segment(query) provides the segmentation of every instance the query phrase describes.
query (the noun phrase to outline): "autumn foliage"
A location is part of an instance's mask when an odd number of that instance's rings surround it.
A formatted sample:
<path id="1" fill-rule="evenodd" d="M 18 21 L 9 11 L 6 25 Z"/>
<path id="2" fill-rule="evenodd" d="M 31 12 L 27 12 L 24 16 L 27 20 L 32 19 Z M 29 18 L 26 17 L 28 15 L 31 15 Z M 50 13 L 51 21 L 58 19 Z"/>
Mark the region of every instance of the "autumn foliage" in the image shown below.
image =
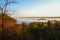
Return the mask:
<path id="1" fill-rule="evenodd" d="M 2 15 L 0 15 L 0 40 L 3 40 L 1 39 L 6 40 L 59 40 L 60 38 L 60 21 L 56 21 L 55 19 L 55 21 L 41 22 L 32 22 L 28 24 L 23 22 L 24 23 L 18 24 L 17 24 L 15 19 L 12 18 L 6 14 L 5 15 L 4 13 L 3 18 L 2 20 Z M 3 36 L 2 37 L 2 35 L 3 35 Z"/>

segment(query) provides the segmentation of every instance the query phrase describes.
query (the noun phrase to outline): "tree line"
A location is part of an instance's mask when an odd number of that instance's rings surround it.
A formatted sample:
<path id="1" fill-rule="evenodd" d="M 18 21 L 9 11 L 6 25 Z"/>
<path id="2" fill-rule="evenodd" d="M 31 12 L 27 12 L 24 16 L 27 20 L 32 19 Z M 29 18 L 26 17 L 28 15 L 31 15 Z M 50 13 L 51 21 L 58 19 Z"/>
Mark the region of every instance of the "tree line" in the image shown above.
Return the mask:
<path id="1" fill-rule="evenodd" d="M 0 25 L 0 39 L 3 38 L 5 40 L 5 39 L 8 40 L 59 40 L 60 38 L 60 21 L 55 21 L 57 20 L 51 21 L 48 20 L 48 22 L 32 22 L 28 24 L 24 22 L 20 23 L 22 24 L 17 24 L 15 19 L 12 18 L 7 15 L 5 15 L 4 19 L 5 17 L 4 21 L 4 25 L 3 23 L 4 27 L 4 31 L 2 28 L 2 25 Z M 2 24 L 1 22 L 0 24 Z M 6 17 L 7 16 L 9 17 Z M 3 30 L 3 31 L 2 32 L 2 30 Z M 3 36 L 2 37 L 2 35 L 3 35 Z"/>
<path id="2" fill-rule="evenodd" d="M 55 21 L 57 20 L 51 21 L 48 20 L 48 22 L 32 22 L 28 24 L 23 22 L 22 24 L 17 24 L 15 19 L 14 19 L 9 16 L 8 15 L 8 11 L 7 13 L 8 9 L 7 10 L 8 5 L 10 5 L 12 3 L 17 3 L 12 0 L 12 2 L 9 0 L 3 0 L 5 1 L 0 0 L 0 40 L 60 40 L 60 21 Z M 3 2 L 3 3 L 2 4 L 2 2 Z"/>

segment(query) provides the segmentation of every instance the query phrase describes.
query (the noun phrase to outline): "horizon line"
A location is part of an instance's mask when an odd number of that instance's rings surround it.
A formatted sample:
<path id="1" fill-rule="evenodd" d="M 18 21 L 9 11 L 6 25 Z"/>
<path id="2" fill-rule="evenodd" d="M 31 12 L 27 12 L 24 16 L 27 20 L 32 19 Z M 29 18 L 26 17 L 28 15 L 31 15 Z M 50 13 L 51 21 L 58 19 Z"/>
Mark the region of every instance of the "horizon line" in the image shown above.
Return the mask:
<path id="1" fill-rule="evenodd" d="M 15 18 L 60 18 L 60 17 L 12 17 Z"/>

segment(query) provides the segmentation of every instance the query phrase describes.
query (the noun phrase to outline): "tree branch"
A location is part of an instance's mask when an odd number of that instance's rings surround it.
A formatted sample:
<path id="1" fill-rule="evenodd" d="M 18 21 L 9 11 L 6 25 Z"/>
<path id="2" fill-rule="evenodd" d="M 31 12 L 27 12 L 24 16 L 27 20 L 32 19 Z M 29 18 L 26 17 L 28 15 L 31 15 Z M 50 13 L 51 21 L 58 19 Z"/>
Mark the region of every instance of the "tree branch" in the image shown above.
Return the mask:
<path id="1" fill-rule="evenodd" d="M 10 2 L 7 0 L 5 0 L 5 5 L 3 7 L 4 11 L 3 9 L 4 13 L 4 15 L 8 5 L 12 3 L 17 3 L 13 1 L 11 2 Z"/>

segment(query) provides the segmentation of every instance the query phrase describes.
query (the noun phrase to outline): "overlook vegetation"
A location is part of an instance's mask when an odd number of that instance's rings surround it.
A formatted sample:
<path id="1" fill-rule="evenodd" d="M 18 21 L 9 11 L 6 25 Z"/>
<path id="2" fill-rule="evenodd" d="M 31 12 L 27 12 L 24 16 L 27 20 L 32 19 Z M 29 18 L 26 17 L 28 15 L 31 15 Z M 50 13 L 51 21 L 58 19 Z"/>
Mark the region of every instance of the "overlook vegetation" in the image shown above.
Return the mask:
<path id="1" fill-rule="evenodd" d="M 23 22 L 22 24 L 17 24 L 15 19 L 12 18 L 6 14 L 4 14 L 3 19 L 2 21 L 2 15 L 0 15 L 0 40 L 3 40 L 1 39 L 6 40 L 59 40 L 60 38 L 60 21 L 54 21 L 54 23 L 51 21 L 45 22 L 47 23 L 43 22 L 32 22 L 28 24 Z"/>
<path id="2" fill-rule="evenodd" d="M 5 13 L 8 13 L 8 7 L 7 9 L 8 5 L 12 4 L 10 3 L 15 3 L 17 2 L 15 2 L 12 0 L 13 1 L 11 2 L 11 0 L 2 0 L 4 1 L 0 0 L 0 40 L 60 40 L 60 21 L 56 21 L 56 19 L 53 23 L 53 21 L 43 22 L 32 22 L 28 24 L 23 22 L 22 24 L 17 24 L 15 19 L 14 19 L 9 16 L 7 16 L 9 15 Z M 9 6 L 9 7 L 10 7 L 11 6 Z"/>

